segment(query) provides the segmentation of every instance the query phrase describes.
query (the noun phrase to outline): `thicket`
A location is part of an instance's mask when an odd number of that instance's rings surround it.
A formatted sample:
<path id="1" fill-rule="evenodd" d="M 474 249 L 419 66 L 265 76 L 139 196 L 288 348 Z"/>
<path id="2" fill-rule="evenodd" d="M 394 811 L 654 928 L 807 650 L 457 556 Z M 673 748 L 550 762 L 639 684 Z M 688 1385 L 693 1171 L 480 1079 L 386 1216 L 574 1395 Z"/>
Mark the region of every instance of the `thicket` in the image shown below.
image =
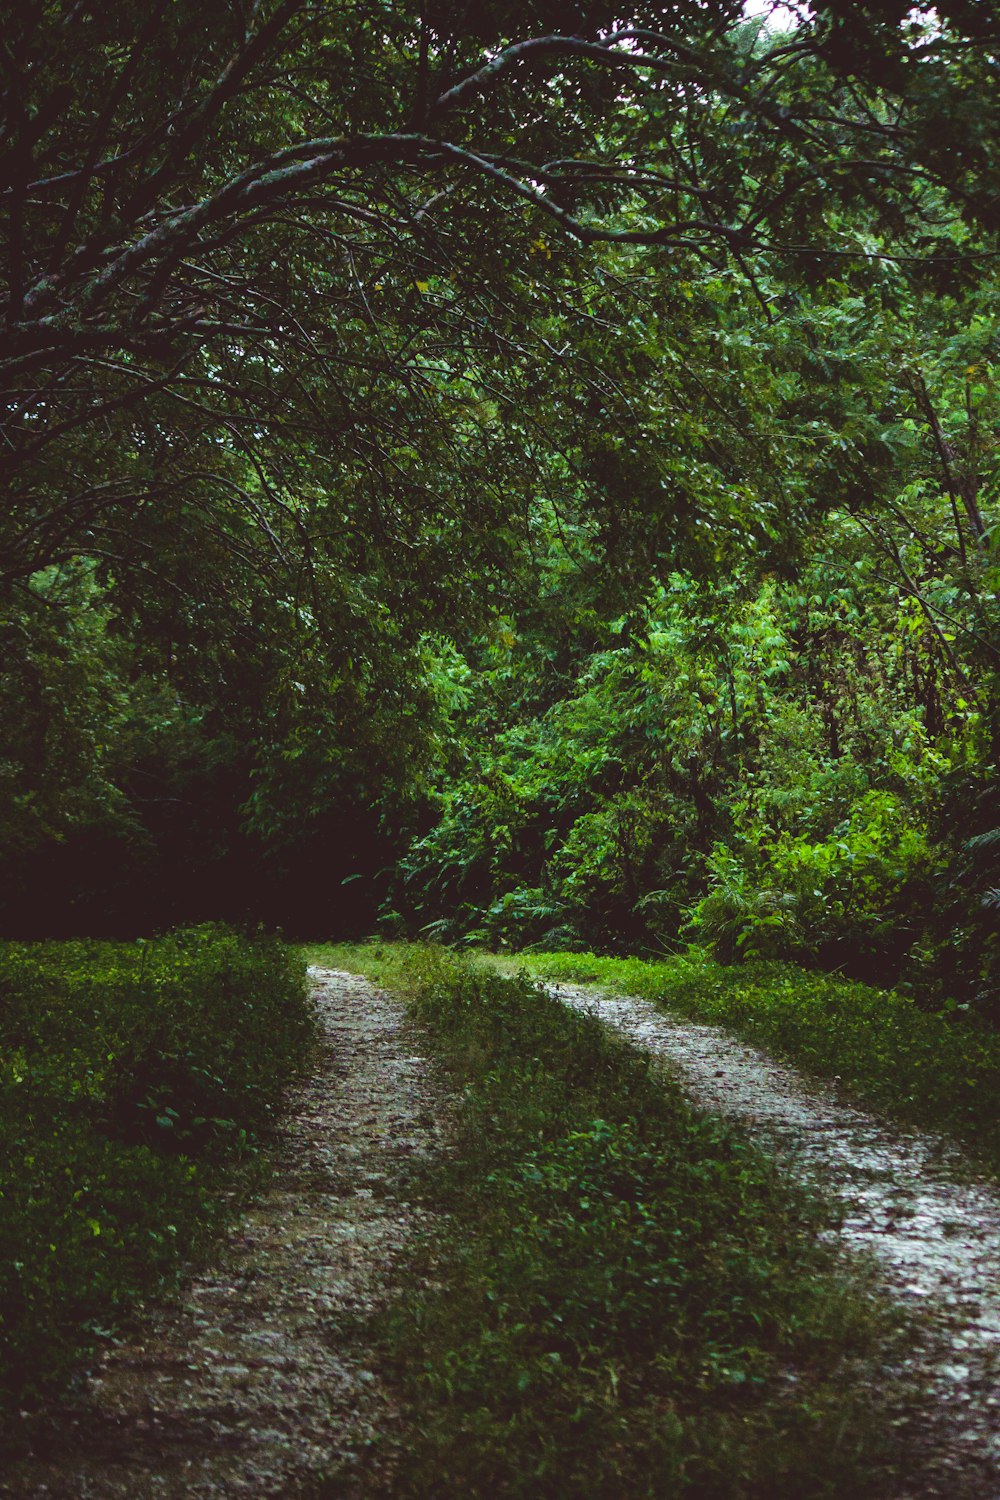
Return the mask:
<path id="1" fill-rule="evenodd" d="M 723 960 L 790 958 L 997 1020 L 1000 975 L 1000 802 L 998 796 L 1000 617 L 995 519 L 1000 419 L 993 330 L 970 303 L 909 297 L 905 321 L 883 304 L 901 293 L 898 275 L 887 272 L 861 295 L 845 284 L 803 293 L 775 329 L 732 287 L 702 283 L 700 320 L 715 327 L 715 350 L 751 381 L 789 458 L 787 490 L 840 492 L 839 503 L 804 528 L 795 546 L 732 552 L 729 532 L 718 534 L 719 564 L 660 570 L 637 601 L 610 608 L 608 578 L 585 539 L 549 536 L 532 605 L 440 652 L 438 671 L 452 685 L 452 735 L 423 832 L 408 850 L 387 912 L 440 937 L 468 942 L 658 953 L 704 942 Z"/>
<path id="2" fill-rule="evenodd" d="M 392 1479 L 392 1495 L 622 1496 L 787 1497 L 891 1492 L 899 1393 L 880 1362 L 891 1358 L 890 1326 L 856 1270 L 847 1271 L 815 1237 L 826 1209 L 789 1186 L 737 1131 L 693 1111 L 674 1084 L 653 1072 L 648 1059 L 524 980 L 501 977 L 437 953 L 368 948 L 336 949 L 318 956 L 400 987 L 439 1045 L 462 1089 L 456 1161 L 434 1169 L 433 1200 L 449 1210 L 437 1239 L 425 1247 L 385 1328 L 385 1347 L 408 1406 L 407 1443 Z"/>
<path id="3" fill-rule="evenodd" d="M 136 943 L 77 942 L 0 945 L 0 1411 L 29 1401 L 68 1379 L 84 1356 L 113 1333 L 137 1298 L 158 1288 L 202 1247 L 230 1210 L 237 1170 L 250 1164 L 307 1052 L 313 1026 L 300 965 L 277 940 L 243 937 L 219 929 L 199 928 Z"/>
<path id="4" fill-rule="evenodd" d="M 999 8 L 994 0 L 865 6 L 833 0 L 746 17 L 742 0 L 672 0 L 639 6 L 397 2 L 353 13 L 343 0 L 270 0 L 249 9 L 177 0 L 162 10 L 129 1 L 80 9 L 10 5 L 0 63 L 0 481 L 0 930 L 11 936 L 137 932 L 206 915 L 279 921 L 302 935 L 367 930 L 381 901 L 392 923 L 484 940 L 656 948 L 699 936 L 727 957 L 782 953 L 990 1011 L 996 990 L 997 504 L 996 202 L 1000 201 Z"/>

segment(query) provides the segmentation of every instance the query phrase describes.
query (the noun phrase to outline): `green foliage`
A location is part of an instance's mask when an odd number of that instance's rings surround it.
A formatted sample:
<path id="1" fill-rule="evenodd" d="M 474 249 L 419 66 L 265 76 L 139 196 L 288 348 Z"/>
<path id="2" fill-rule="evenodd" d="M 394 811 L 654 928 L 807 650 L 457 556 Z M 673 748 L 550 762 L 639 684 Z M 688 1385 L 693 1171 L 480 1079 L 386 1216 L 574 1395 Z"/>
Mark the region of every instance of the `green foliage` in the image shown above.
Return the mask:
<path id="1" fill-rule="evenodd" d="M 68 564 L 43 571 L 0 610 L 0 933 L 16 936 L 134 933 L 203 915 L 310 923 L 310 911 L 362 906 L 366 928 L 375 913 L 370 891 L 349 893 L 340 883 L 349 876 L 370 876 L 388 857 L 389 836 L 379 830 L 380 815 L 405 823 L 406 810 L 422 786 L 443 713 L 424 674 L 424 649 L 360 588 L 336 591 L 331 583 L 318 610 L 295 609 L 287 599 L 268 599 L 258 579 L 223 553 L 211 559 L 220 600 L 212 612 L 171 603 L 168 629 L 156 593 L 126 590 L 97 567 Z M 354 823 L 356 839 L 325 862 L 325 878 L 299 872 L 312 840 Z M 349 638 L 351 655 L 337 665 L 338 644 Z"/>
<path id="2" fill-rule="evenodd" d="M 447 1191 L 451 1217 L 429 1249 L 431 1289 L 407 1291 L 387 1323 L 387 1346 L 408 1404 L 408 1448 L 395 1465 L 393 1495 L 659 1496 L 751 1497 L 886 1493 L 892 1447 L 883 1406 L 891 1392 L 870 1373 L 888 1330 L 877 1304 L 814 1238 L 820 1207 L 788 1186 L 740 1135 L 695 1113 L 642 1056 L 527 983 L 460 963 L 441 953 L 379 947 L 328 950 L 324 958 L 404 988 L 416 1016 L 429 1026 L 462 1086 L 457 1162 L 432 1188 Z"/>
<path id="3" fill-rule="evenodd" d="M 265 938 L 245 939 L 220 929 L 198 928 L 138 943 L 3 944 L 0 948 L 0 1262 L 0 1406 L 29 1399 L 64 1379 L 98 1340 L 109 1335 L 138 1296 L 153 1290 L 195 1253 L 224 1214 L 234 1167 L 249 1161 L 306 1054 L 313 1025 L 304 994 L 302 971 L 278 942 Z"/>
<path id="4" fill-rule="evenodd" d="M 991 1014 L 997 925 L 988 861 L 968 859 L 970 837 L 995 816 L 990 773 L 999 727 L 989 687 L 995 680 L 995 600 L 948 558 L 949 508 L 939 498 L 920 522 L 939 542 L 887 538 L 902 571 L 886 579 L 865 517 L 834 511 L 816 531 L 814 553 L 786 580 L 747 567 L 723 585 L 676 572 L 650 588 L 641 607 L 600 627 L 588 619 L 575 654 L 566 654 L 557 675 L 543 650 L 556 638 L 551 619 L 516 621 L 465 648 L 477 669 L 478 692 L 452 713 L 463 751 L 441 768 L 438 821 L 406 854 L 396 902 L 412 920 L 452 939 L 525 946 L 663 949 L 696 936 L 728 961 L 751 956 L 791 957 L 881 984 L 906 983 L 938 1005 L 950 999 Z M 581 612 L 556 575 L 547 609 Z M 946 592 L 941 580 L 954 565 L 956 583 Z"/>
<path id="5" fill-rule="evenodd" d="M 825 840 L 813 842 L 784 830 L 764 847 L 762 838 L 744 840 L 740 858 L 718 845 L 707 862 L 711 890 L 691 911 L 691 930 L 711 943 L 723 963 L 754 955 L 766 957 L 794 956 L 811 962 L 850 952 L 855 969 L 872 969 L 924 892 L 932 861 L 926 829 L 912 827 L 909 810 L 893 792 L 869 790 L 855 801 L 848 815 Z"/>
<path id="6" fill-rule="evenodd" d="M 725 954 L 781 953 L 992 1010 L 998 939 L 990 882 L 962 894 L 963 844 L 980 831 L 1000 748 L 996 273 L 996 6 L 813 4 L 784 39 L 778 13 L 748 19 L 737 0 L 669 0 L 631 12 L 584 6 L 570 30 L 557 5 L 419 6 L 410 0 L 346 21 L 343 0 L 268 0 L 246 18 L 177 0 L 161 14 L 132 3 L 83 11 L 68 32 L 54 10 L 12 17 L 0 106 L 12 176 L 1 227 L 7 428 L 0 454 L 0 901 L 8 934 L 131 932 L 200 916 L 262 917 L 304 933 L 369 931 L 384 899 L 386 923 L 462 941 L 663 949 L 696 932 Z"/>
<path id="7" fill-rule="evenodd" d="M 879 747 L 918 728 L 927 756 L 988 775 L 995 759 L 996 579 L 995 104 L 993 7 L 814 5 L 796 19 L 794 43 L 734 0 L 577 8 L 571 28 L 556 4 L 384 5 L 356 18 L 342 0 L 269 0 L 246 13 L 176 0 L 162 10 L 129 3 L 83 9 L 67 29 L 56 7 L 11 11 L 0 104 L 8 210 L 0 221 L 5 435 L 0 450 L 0 896 L 6 933 L 130 932 L 203 914 L 276 918 L 301 932 L 370 927 L 390 868 L 405 850 L 406 893 L 388 899 L 413 926 L 506 942 L 673 943 L 700 899 L 710 932 L 725 849 L 760 929 L 775 890 L 791 911 L 787 949 L 839 962 L 846 944 L 868 961 L 884 941 L 897 967 L 911 948 L 943 983 L 944 947 L 916 907 L 927 870 L 948 884 L 951 849 L 904 850 L 886 821 L 857 810 L 868 792 L 891 797 L 932 847 L 940 777 L 918 789 Z M 847 875 L 813 853 L 814 898 L 802 855 L 859 837 L 874 847 Z M 963 983 L 982 997 L 991 959 L 969 909 Z M 852 914 L 900 852 L 908 871 L 854 931 Z"/>
<path id="8" fill-rule="evenodd" d="M 960 1016 L 924 1012 L 908 998 L 786 964 L 756 962 L 737 967 L 721 965 L 697 950 L 662 961 L 560 953 L 531 954 L 523 960 L 533 974 L 550 979 L 588 983 L 644 997 L 680 1014 L 731 1027 L 825 1078 L 836 1077 L 862 1099 L 898 1117 L 953 1134 L 994 1171 L 1000 1171 L 1000 1039 L 994 1030 Z"/>
<path id="9" fill-rule="evenodd" d="M 47 843 L 60 841 L 73 831 L 128 825 L 128 806 L 114 782 L 108 743 L 128 712 L 121 675 L 122 648 L 108 636 L 106 611 L 91 570 L 48 570 L 37 578 L 34 588 L 0 614 L 0 680 L 3 695 L 0 716 L 0 841 L 7 864 L 22 861 Z"/>

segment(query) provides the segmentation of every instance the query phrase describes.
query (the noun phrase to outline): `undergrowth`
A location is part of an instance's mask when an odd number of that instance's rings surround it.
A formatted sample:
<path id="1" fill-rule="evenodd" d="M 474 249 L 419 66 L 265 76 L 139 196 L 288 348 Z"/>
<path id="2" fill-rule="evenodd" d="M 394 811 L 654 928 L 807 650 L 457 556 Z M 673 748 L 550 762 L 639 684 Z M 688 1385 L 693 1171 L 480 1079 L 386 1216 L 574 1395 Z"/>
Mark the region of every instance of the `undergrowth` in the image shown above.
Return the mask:
<path id="1" fill-rule="evenodd" d="M 819 1076 L 836 1077 L 861 1098 L 906 1120 L 945 1131 L 964 1141 L 991 1170 L 1000 1171 L 1000 1034 L 991 1028 L 948 1014 L 926 1012 L 902 995 L 781 963 L 754 963 L 725 967 L 696 950 L 661 962 L 570 953 L 523 954 L 517 965 L 548 979 L 595 984 L 647 998 L 671 1011 L 730 1027 L 788 1057 Z"/>
<path id="2" fill-rule="evenodd" d="M 392 1484 L 393 1500 L 446 1496 L 601 1497 L 697 1496 L 705 1500 L 880 1495 L 894 1461 L 886 1386 L 877 1370 L 893 1335 L 888 1315 L 815 1237 L 824 1208 L 789 1185 L 739 1132 L 694 1111 L 639 1053 L 523 978 L 509 978 L 437 952 L 373 946 L 311 951 L 312 958 L 359 971 L 405 994 L 415 1015 L 428 1026 L 462 1089 L 457 1152 L 432 1170 L 431 1200 L 448 1208 L 443 1228 L 413 1265 L 384 1331 L 386 1353 L 406 1406 L 405 1443 Z"/>
<path id="3" fill-rule="evenodd" d="M 83 1356 L 111 1332 L 134 1300 L 162 1284 L 219 1224 L 235 1169 L 246 1164 L 308 1048 L 313 1029 L 300 965 L 275 939 L 245 939 L 220 929 L 200 928 L 145 942 L 0 943 L 0 1411 L 48 1392 L 70 1375 Z"/>

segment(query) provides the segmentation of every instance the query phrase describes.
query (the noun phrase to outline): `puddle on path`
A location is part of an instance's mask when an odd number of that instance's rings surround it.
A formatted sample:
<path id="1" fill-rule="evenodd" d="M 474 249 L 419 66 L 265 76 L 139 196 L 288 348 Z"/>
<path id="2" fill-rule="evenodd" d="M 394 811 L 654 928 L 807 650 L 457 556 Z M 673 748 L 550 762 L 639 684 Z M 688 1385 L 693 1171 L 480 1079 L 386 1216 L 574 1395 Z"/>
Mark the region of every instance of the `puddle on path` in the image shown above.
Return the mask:
<path id="1" fill-rule="evenodd" d="M 1000 1497 L 1000 1194 L 994 1185 L 974 1179 L 958 1151 L 934 1135 L 887 1124 L 839 1099 L 836 1087 L 812 1080 L 721 1029 L 669 1016 L 646 1001 L 579 986 L 551 984 L 550 990 L 566 1003 L 595 1014 L 668 1063 L 697 1105 L 741 1122 L 801 1179 L 839 1200 L 844 1216 L 830 1234 L 879 1261 L 887 1288 L 898 1300 L 920 1309 L 923 1332 L 908 1361 L 908 1372 L 928 1394 L 926 1434 L 929 1456 L 919 1489 L 897 1497 Z"/>
<path id="2" fill-rule="evenodd" d="M 351 1443 L 393 1425 L 394 1411 L 358 1343 L 357 1326 L 381 1301 L 398 1255 L 427 1220 L 427 1211 L 406 1200 L 401 1173 L 408 1163 L 437 1149 L 449 1112 L 446 1090 L 398 1003 L 359 977 L 326 970 L 310 971 L 324 1032 L 317 1069 L 294 1101 L 275 1146 L 271 1187 L 235 1227 L 214 1268 L 197 1276 L 177 1303 L 131 1340 L 111 1350 L 93 1374 L 82 1398 L 53 1412 L 33 1457 L 13 1466 L 0 1481 L 0 1496 L 57 1500 L 203 1500 L 305 1496 L 315 1493 L 317 1478 L 352 1462 Z M 328 1492 L 343 1500 L 364 1494 L 364 1481 L 344 1479 Z"/>

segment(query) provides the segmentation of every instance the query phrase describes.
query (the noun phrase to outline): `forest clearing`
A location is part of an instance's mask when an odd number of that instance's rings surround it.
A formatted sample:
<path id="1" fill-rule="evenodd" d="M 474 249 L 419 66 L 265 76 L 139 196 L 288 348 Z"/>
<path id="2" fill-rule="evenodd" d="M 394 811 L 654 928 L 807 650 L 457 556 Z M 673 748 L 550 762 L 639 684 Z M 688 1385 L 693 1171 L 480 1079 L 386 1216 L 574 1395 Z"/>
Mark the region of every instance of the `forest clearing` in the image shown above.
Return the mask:
<path id="1" fill-rule="evenodd" d="M 996 1500 L 1000 1463 L 1000 0 L 159 0 L 0 0 L 0 1495 L 592 1500 Z"/>

